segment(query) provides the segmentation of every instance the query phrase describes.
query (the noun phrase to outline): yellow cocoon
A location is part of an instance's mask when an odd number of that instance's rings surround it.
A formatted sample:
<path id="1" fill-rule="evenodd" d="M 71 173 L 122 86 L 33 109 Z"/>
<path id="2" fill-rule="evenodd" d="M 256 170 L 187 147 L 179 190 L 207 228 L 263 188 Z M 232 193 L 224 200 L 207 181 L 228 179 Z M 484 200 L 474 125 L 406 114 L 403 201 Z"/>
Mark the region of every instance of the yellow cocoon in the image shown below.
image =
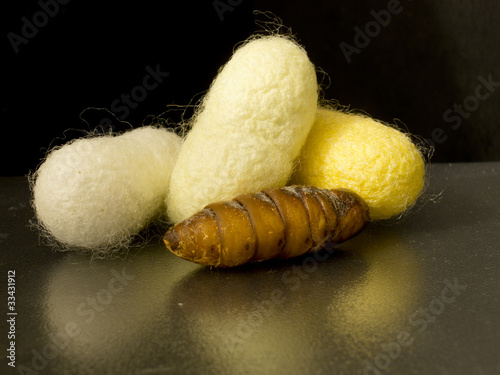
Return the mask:
<path id="1" fill-rule="evenodd" d="M 425 163 L 422 155 L 407 135 L 394 128 L 385 125 L 369 117 L 333 110 L 319 108 L 313 127 L 301 154 L 299 166 L 292 179 L 292 183 L 313 185 L 322 188 L 348 188 L 359 194 L 369 205 L 371 220 L 387 219 L 403 212 L 415 203 L 424 186 Z"/>
<path id="2" fill-rule="evenodd" d="M 190 216 L 211 202 L 231 199 L 240 194 L 257 191 L 269 187 L 285 185 L 293 170 L 293 162 L 297 158 L 311 128 L 317 107 L 318 90 L 315 69 L 304 50 L 292 40 L 284 37 L 273 36 L 252 40 L 238 49 L 217 76 L 204 100 L 181 149 L 172 174 L 170 193 L 167 199 L 168 215 L 173 222 L 178 222 Z"/>
<path id="3" fill-rule="evenodd" d="M 154 127 L 142 127 L 114 137 L 110 135 L 79 139 L 50 152 L 46 159 L 32 177 L 33 204 L 39 224 L 52 237 L 62 244 L 72 247 L 84 248 L 103 255 L 117 248 L 126 246 L 134 236 L 152 221 L 165 213 L 164 200 L 167 193 L 172 169 L 182 141 L 180 137 L 168 130 Z"/>

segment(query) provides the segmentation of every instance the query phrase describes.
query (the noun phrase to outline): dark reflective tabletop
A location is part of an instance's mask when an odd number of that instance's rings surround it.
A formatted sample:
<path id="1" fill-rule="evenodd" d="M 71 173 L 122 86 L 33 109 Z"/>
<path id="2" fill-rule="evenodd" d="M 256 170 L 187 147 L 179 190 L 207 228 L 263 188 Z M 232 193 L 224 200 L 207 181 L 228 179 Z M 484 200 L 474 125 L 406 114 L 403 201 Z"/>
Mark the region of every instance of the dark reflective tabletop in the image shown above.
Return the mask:
<path id="1" fill-rule="evenodd" d="M 0 334 L 3 352 L 0 373 L 83 374 L 372 374 L 500 374 L 500 192 L 500 163 L 433 164 L 426 194 L 412 211 L 397 221 L 372 223 L 366 231 L 342 245 L 292 260 L 267 262 L 228 270 L 208 269 L 178 258 L 167 252 L 158 238 L 116 260 L 92 260 L 80 254 L 55 252 L 40 241 L 37 232 L 27 227 L 33 215 L 29 204 L 30 194 L 25 178 L 0 178 L 0 239 L 2 318 Z M 8 270 L 15 271 L 15 315 L 8 314 Z M 15 369 L 8 366 L 10 323 L 6 321 L 15 316 Z"/>

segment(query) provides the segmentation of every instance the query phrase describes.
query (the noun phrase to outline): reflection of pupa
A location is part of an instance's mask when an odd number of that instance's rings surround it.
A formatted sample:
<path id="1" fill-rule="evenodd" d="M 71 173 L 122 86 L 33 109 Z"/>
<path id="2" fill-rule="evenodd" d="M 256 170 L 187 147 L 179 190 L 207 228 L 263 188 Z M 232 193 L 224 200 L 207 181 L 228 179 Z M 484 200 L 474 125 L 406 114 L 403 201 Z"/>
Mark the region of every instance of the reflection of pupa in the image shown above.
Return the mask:
<path id="1" fill-rule="evenodd" d="M 43 229 L 52 237 L 64 245 L 89 249 L 104 254 L 114 248 L 127 245 L 131 239 L 154 219 L 160 217 L 165 211 L 164 203 L 174 162 L 181 144 L 181 138 L 170 131 L 153 127 L 142 127 L 115 137 L 107 136 L 80 139 L 53 150 L 32 177 L 33 203 L 37 218 Z"/>
<path id="2" fill-rule="evenodd" d="M 238 49 L 216 78 L 204 100 L 182 147 L 172 175 L 170 193 L 167 199 L 168 216 L 174 222 L 178 222 L 190 216 L 211 202 L 231 199 L 237 195 L 261 190 L 268 187 L 284 186 L 291 175 L 294 161 L 298 156 L 312 125 L 317 108 L 318 90 L 315 71 L 304 50 L 289 38 L 276 36 L 254 39 Z"/>

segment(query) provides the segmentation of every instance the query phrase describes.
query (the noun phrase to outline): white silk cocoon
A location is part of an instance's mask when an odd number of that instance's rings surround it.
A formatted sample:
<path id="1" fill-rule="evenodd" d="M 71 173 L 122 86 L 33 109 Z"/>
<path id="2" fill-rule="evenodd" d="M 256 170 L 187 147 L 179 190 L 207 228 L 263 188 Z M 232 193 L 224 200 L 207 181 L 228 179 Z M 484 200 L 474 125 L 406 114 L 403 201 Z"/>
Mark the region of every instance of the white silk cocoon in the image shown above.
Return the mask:
<path id="1" fill-rule="evenodd" d="M 51 237 L 67 247 L 83 248 L 102 255 L 128 245 L 133 237 L 149 224 L 152 220 L 160 218 L 165 212 L 164 201 L 168 191 L 172 169 L 182 141 L 180 137 L 168 130 L 151 126 L 139 128 L 114 137 L 110 135 L 79 139 L 52 151 L 31 178 L 31 186 L 33 194 L 33 205 L 39 225 Z"/>
<path id="2" fill-rule="evenodd" d="M 259 191 L 265 188 L 285 185 L 293 170 L 294 164 L 313 124 L 317 107 L 318 89 L 315 69 L 303 48 L 289 38 L 277 36 L 271 36 L 252 40 L 237 49 L 233 56 L 220 72 L 212 84 L 195 117 L 190 130 L 181 149 L 173 171 L 167 203 L 168 215 L 171 221 L 178 222 L 190 216 L 211 202 L 231 199 L 240 194 Z"/>

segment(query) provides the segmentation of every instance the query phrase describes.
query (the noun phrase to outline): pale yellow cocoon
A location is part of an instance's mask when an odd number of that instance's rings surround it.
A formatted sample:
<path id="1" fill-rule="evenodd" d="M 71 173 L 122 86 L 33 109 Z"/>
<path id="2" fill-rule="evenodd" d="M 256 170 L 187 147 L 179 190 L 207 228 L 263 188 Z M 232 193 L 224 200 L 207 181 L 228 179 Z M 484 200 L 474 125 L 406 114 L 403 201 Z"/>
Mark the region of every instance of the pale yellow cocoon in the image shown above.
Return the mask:
<path id="1" fill-rule="evenodd" d="M 173 222 L 178 222 L 190 216 L 211 202 L 229 200 L 240 194 L 259 191 L 265 188 L 285 185 L 291 174 L 293 167 L 313 123 L 317 105 L 318 91 L 315 69 L 304 50 L 292 40 L 284 37 L 273 36 L 253 40 L 240 47 L 219 73 L 206 96 L 181 149 L 178 159 L 173 171 L 167 204 L 169 217 Z"/>
<path id="2" fill-rule="evenodd" d="M 348 188 L 359 194 L 369 205 L 371 220 L 387 219 L 399 214 L 414 205 L 424 186 L 425 165 L 423 156 L 407 135 L 396 129 L 385 125 L 369 117 L 332 110 L 319 108 L 316 119 L 307 141 L 301 154 L 299 166 L 292 179 L 292 183 L 313 185 L 320 188 Z"/>
<path id="3" fill-rule="evenodd" d="M 127 245 L 132 238 L 152 221 L 165 213 L 164 200 L 168 190 L 172 169 L 182 141 L 180 137 L 168 130 L 154 127 L 142 127 L 114 137 L 110 135 L 79 139 L 52 151 L 32 177 L 33 204 L 39 224 L 52 237 L 65 246 L 83 248 L 102 254 Z"/>

